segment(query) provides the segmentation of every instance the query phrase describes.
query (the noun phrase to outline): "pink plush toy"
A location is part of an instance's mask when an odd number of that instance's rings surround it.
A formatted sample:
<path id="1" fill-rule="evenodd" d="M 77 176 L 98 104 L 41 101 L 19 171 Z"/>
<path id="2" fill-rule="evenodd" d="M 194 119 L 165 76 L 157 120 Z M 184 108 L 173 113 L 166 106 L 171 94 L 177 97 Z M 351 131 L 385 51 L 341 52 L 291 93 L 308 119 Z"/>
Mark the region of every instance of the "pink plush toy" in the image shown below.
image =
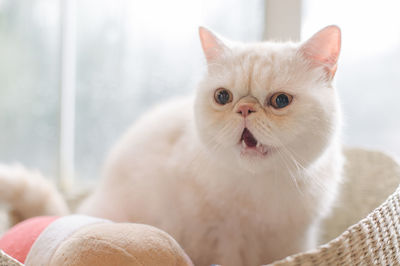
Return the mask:
<path id="1" fill-rule="evenodd" d="M 63 217 L 40 217 L 32 218 L 14 226 L 0 238 L 0 248 L 9 255 L 28 266 L 48 265 L 53 266 L 63 265 L 67 266 L 110 265 L 174 265 L 179 266 L 194 265 L 176 241 L 166 233 L 154 227 L 146 225 L 129 223 L 114 223 L 110 221 L 81 215 L 72 215 Z"/>

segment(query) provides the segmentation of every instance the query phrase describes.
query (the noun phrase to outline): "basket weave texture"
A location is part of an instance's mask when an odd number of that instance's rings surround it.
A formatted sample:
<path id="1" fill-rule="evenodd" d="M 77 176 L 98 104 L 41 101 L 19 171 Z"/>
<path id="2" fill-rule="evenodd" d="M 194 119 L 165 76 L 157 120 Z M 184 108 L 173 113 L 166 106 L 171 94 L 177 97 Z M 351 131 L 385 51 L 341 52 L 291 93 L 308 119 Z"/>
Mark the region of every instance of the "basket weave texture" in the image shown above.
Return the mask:
<path id="1" fill-rule="evenodd" d="M 400 186 L 383 204 L 372 212 L 364 219 L 349 228 L 337 238 L 313 251 L 295 255 L 278 262 L 271 264 L 275 266 L 314 265 L 400 265 Z"/>

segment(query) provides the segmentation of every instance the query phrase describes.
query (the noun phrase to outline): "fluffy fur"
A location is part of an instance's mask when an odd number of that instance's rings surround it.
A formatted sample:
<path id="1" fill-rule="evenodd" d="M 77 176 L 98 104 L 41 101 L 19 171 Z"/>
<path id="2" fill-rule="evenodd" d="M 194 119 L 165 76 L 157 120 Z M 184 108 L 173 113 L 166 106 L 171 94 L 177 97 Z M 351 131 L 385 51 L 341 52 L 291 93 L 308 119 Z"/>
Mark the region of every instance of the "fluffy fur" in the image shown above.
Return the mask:
<path id="1" fill-rule="evenodd" d="M 324 29 L 303 44 L 266 42 L 251 44 L 232 43 L 224 41 L 208 30 L 201 28 L 200 35 L 207 62 L 207 72 L 199 85 L 195 97 L 178 99 L 157 107 L 137 121 L 114 148 L 107 162 L 103 179 L 97 189 L 82 206 L 78 212 L 119 221 L 139 222 L 156 226 L 167 231 L 180 243 L 196 265 L 209 265 L 213 263 L 228 265 L 253 265 L 266 264 L 291 254 L 315 247 L 319 222 L 329 211 L 338 188 L 342 163 L 339 139 L 340 111 L 336 92 L 332 85 L 340 44 L 340 30 L 332 25 Z M 293 96 L 292 102 L 285 108 L 277 109 L 270 105 L 271 96 L 279 91 Z M 248 129 L 266 152 L 262 154 L 253 148 L 242 146 L 241 140 L 244 128 Z M 234 100 L 226 105 L 217 104 L 214 97 L 216 88 L 229 88 Z M 239 111 L 244 104 L 254 111 L 244 118 Z"/>
<path id="2" fill-rule="evenodd" d="M 8 203 L 11 212 L 12 224 L 16 223 L 29 218 L 40 215 L 63 215 L 68 214 L 69 210 L 62 196 L 49 181 L 42 176 L 39 172 L 25 169 L 23 166 L 15 164 L 16 165 L 0 165 L 0 202 Z"/>

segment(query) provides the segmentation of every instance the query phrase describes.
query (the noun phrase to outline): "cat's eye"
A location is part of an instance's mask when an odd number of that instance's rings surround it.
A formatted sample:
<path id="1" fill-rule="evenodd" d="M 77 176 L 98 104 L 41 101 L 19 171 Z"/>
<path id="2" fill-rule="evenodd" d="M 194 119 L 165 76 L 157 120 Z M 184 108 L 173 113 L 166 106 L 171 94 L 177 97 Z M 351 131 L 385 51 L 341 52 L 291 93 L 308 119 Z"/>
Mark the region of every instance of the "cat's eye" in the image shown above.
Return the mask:
<path id="1" fill-rule="evenodd" d="M 273 94 L 271 98 L 270 97 L 270 102 L 269 102 L 274 108 L 279 109 L 283 108 L 289 105 L 291 102 L 293 98 L 294 97 L 286 93 L 279 92 L 274 94 Z"/>
<path id="2" fill-rule="evenodd" d="M 214 98 L 215 100 L 218 104 L 223 105 L 227 104 L 228 103 L 232 102 L 233 98 L 232 93 L 227 89 L 223 88 L 219 88 L 215 91 Z"/>

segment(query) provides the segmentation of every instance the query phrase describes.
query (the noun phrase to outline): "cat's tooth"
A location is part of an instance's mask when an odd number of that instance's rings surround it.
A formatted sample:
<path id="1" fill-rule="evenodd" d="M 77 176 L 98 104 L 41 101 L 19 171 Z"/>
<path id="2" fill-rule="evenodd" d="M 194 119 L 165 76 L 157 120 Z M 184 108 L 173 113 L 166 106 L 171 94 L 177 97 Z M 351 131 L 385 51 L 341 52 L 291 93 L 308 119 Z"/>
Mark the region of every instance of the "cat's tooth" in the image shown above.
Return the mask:
<path id="1" fill-rule="evenodd" d="M 247 145 L 246 144 L 244 140 L 242 140 L 242 147 L 245 148 L 246 148 Z"/>
<path id="2" fill-rule="evenodd" d="M 258 141 L 256 146 L 257 148 L 261 147 L 261 143 L 259 142 Z"/>

